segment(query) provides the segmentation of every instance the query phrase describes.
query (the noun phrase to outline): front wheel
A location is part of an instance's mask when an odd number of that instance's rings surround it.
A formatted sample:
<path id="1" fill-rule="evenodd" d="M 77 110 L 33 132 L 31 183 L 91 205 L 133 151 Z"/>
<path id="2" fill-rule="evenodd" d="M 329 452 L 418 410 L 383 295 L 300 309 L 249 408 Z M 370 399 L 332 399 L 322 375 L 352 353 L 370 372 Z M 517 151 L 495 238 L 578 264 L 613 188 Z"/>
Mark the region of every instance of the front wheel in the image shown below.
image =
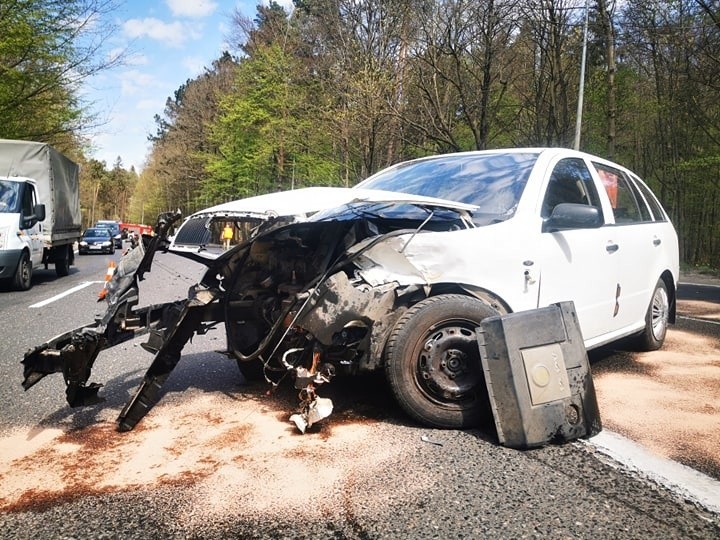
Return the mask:
<path id="1" fill-rule="evenodd" d="M 24 291 L 30 289 L 32 278 L 32 263 L 27 253 L 23 252 L 21 256 L 15 273 L 12 280 L 12 285 L 14 289 Z"/>
<path id="2" fill-rule="evenodd" d="M 385 369 L 389 384 L 398 402 L 409 415 L 421 423 L 434 427 L 455 429 L 477 425 L 489 412 L 489 403 L 476 336 L 476 329 L 483 319 L 499 314 L 493 308 L 476 298 L 453 294 L 448 294 L 428 298 L 411 307 L 397 322 L 389 338 L 385 352 Z"/>
<path id="3" fill-rule="evenodd" d="M 258 359 L 247 361 L 236 360 L 238 368 L 241 374 L 247 383 L 262 381 L 265 379 L 264 372 L 264 367 L 262 361 Z"/>
<path id="4" fill-rule="evenodd" d="M 669 323 L 670 303 L 666 285 L 661 278 L 657 283 L 649 306 L 645 318 L 645 327 L 642 333 L 638 335 L 637 342 L 638 347 L 643 351 L 653 351 L 661 348 L 665 339 Z"/>

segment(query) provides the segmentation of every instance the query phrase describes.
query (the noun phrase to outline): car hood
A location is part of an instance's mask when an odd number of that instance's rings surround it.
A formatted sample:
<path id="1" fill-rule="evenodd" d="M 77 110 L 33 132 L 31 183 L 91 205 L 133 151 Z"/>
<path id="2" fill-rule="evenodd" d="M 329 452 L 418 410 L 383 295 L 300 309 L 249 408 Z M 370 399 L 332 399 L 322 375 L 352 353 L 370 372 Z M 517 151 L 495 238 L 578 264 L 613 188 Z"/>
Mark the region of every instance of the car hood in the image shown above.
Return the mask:
<path id="1" fill-rule="evenodd" d="M 264 219 L 280 217 L 295 217 L 301 220 L 317 212 L 356 202 L 385 202 L 412 203 L 468 211 L 476 210 L 477 206 L 452 201 L 403 193 L 378 190 L 330 187 L 312 187 L 272 193 L 238 200 L 218 205 L 196 212 L 191 218 L 206 216 L 219 217 L 250 217 Z"/>
<path id="2" fill-rule="evenodd" d="M 108 241 L 108 242 L 112 241 L 112 237 L 102 236 L 83 236 L 82 238 L 81 236 L 81 241 L 88 242 L 101 242 Z"/>

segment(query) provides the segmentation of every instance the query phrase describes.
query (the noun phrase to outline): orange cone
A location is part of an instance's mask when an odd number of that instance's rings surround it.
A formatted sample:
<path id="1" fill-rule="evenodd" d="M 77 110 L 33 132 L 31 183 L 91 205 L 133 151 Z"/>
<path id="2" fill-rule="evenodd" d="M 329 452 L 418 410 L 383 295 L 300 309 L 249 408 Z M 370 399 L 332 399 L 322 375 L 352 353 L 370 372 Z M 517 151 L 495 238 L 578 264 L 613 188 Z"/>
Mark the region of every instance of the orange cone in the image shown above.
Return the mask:
<path id="1" fill-rule="evenodd" d="M 114 274 L 116 267 L 115 261 L 111 260 L 107 269 L 105 279 L 105 283 L 102 290 L 98 293 L 98 301 L 105 299 L 107 292 L 107 284 L 112 278 Z"/>

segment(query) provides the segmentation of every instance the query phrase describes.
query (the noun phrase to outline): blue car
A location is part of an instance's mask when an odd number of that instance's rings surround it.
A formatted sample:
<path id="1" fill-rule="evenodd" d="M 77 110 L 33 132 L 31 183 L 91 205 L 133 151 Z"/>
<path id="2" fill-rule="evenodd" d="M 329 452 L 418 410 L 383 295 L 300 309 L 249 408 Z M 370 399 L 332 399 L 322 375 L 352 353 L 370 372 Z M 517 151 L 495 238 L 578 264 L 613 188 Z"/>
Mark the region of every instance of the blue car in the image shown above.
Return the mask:
<path id="1" fill-rule="evenodd" d="M 79 243 L 79 254 L 83 255 L 90 253 L 105 253 L 114 254 L 115 250 L 115 245 L 109 229 L 100 227 L 86 229 Z"/>

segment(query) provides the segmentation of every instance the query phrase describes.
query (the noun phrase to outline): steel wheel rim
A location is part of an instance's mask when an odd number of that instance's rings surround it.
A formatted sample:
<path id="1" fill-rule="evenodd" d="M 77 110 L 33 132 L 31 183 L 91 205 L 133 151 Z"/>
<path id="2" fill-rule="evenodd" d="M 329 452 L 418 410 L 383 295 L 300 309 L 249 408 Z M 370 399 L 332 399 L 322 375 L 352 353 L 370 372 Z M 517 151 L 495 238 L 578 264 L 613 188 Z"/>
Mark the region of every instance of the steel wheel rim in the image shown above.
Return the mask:
<path id="1" fill-rule="evenodd" d="M 420 343 L 421 348 L 416 356 L 415 379 L 420 390 L 432 401 L 445 405 L 462 403 L 474 397 L 476 388 L 482 381 L 482 372 L 474 327 L 478 325 L 470 321 L 447 321 L 429 328 Z"/>

